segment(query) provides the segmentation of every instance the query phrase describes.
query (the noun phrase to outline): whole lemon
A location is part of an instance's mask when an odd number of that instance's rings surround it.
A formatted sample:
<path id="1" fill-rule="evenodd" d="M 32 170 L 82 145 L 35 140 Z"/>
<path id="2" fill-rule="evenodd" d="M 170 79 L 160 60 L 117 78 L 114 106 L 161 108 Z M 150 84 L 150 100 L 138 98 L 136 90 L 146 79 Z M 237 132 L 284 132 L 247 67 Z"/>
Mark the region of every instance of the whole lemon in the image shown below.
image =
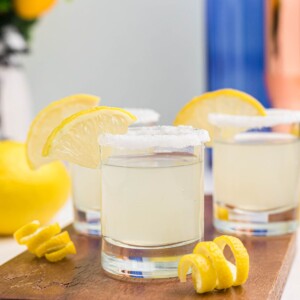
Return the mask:
<path id="1" fill-rule="evenodd" d="M 14 0 L 14 7 L 16 11 L 16 12 L 20 17 L 25 19 L 30 20 L 37 18 L 43 14 L 53 6 L 56 2 L 56 0 Z"/>
<path id="2" fill-rule="evenodd" d="M 25 152 L 25 144 L 9 141 L 0 141 L 0 235 L 7 235 L 11 234 L 20 227 L 36 218 L 42 223 L 48 222 L 67 200 L 70 190 L 71 182 L 68 174 L 64 166 L 61 162 L 54 162 L 43 166 L 37 170 L 32 170 L 28 165 Z"/>

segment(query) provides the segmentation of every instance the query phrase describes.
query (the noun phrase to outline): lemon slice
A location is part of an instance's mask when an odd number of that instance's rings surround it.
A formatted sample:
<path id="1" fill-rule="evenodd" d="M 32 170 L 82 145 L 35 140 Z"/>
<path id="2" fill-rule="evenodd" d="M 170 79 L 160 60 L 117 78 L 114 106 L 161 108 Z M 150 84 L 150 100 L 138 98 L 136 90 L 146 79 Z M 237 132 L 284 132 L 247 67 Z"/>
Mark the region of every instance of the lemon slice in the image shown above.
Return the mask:
<path id="1" fill-rule="evenodd" d="M 35 118 L 32 123 L 28 134 L 26 143 L 27 147 L 27 157 L 29 165 L 33 168 L 37 168 L 42 165 L 52 160 L 51 158 L 42 156 L 42 150 L 47 138 L 54 128 L 58 126 L 65 118 L 79 111 L 95 106 L 99 103 L 100 99 L 91 95 L 79 94 L 77 95 L 73 95 L 54 102 L 53 102 L 41 111 L 38 114 Z"/>
<path id="2" fill-rule="evenodd" d="M 32 235 L 33 233 L 37 231 L 37 230 L 40 226 L 40 222 L 36 220 L 25 225 L 20 228 L 14 233 L 14 237 L 16 241 L 20 244 L 26 244 L 27 240 L 28 240 L 28 236 Z"/>
<path id="3" fill-rule="evenodd" d="M 258 100 L 246 93 L 232 89 L 223 89 L 212 92 L 209 92 L 194 98 L 181 109 L 175 118 L 174 125 L 190 125 L 196 128 L 206 129 L 208 131 L 212 141 L 214 136 L 214 126 L 209 123 L 208 119 L 208 115 L 212 113 L 216 113 L 236 115 L 259 116 L 265 116 L 266 114 L 265 109 Z"/>
<path id="4" fill-rule="evenodd" d="M 215 243 L 221 248 L 222 252 L 227 244 L 230 248 L 234 256 L 235 260 L 235 265 L 234 265 L 227 261 L 228 264 L 231 269 L 232 272 L 234 277 L 233 286 L 236 286 L 241 285 L 246 282 L 247 279 L 249 274 L 249 256 L 247 250 L 244 246 L 242 242 L 237 238 L 236 237 L 223 235 L 218 237 L 214 239 L 214 243 Z"/>
<path id="5" fill-rule="evenodd" d="M 59 233 L 60 233 L 61 229 L 58 223 L 54 223 L 54 224 L 49 225 L 42 228 L 38 230 L 34 233 L 32 235 L 28 236 L 28 241 L 27 239 L 26 245 L 29 251 L 33 253 L 35 253 L 35 250 L 42 244 L 48 240 L 55 235 Z"/>
<path id="6" fill-rule="evenodd" d="M 227 261 L 224 256 L 223 252 L 218 246 L 218 245 L 213 242 L 199 242 L 194 249 L 193 253 L 196 254 L 200 254 L 206 257 L 211 260 L 212 263 L 217 275 L 217 282 L 216 289 L 225 289 L 231 287 L 233 284 L 233 276 L 230 268 L 227 263 Z"/>
<path id="7" fill-rule="evenodd" d="M 43 256 L 47 253 L 53 252 L 61 249 L 64 247 L 71 241 L 68 232 L 64 231 L 64 232 L 52 237 L 48 240 L 42 244 L 37 248 L 36 247 L 35 253 L 38 257 L 42 257 Z"/>
<path id="8" fill-rule="evenodd" d="M 96 168 L 99 166 L 101 158 L 98 141 L 98 136 L 103 133 L 120 134 L 126 133 L 129 125 L 136 121 L 136 118 L 128 112 L 120 108 L 102 107 L 95 107 L 75 114 L 67 118 L 57 127 L 53 131 L 48 138 L 43 149 L 43 155 L 50 158 L 51 160 L 56 159 L 65 160 L 89 168 Z"/>
<path id="9" fill-rule="evenodd" d="M 61 249 L 51 253 L 47 254 L 45 254 L 46 259 L 51 262 L 56 262 L 62 260 L 66 255 L 71 254 L 76 254 L 76 249 L 74 244 L 71 240 L 66 246 Z"/>
<path id="10" fill-rule="evenodd" d="M 201 255 L 197 254 L 189 254 L 185 255 L 180 259 L 178 267 L 178 276 L 181 282 L 186 282 L 186 275 L 190 268 L 192 268 L 192 276 L 194 287 L 197 293 L 203 293 L 211 291 L 216 287 L 217 277 L 211 261 L 205 257 Z"/>

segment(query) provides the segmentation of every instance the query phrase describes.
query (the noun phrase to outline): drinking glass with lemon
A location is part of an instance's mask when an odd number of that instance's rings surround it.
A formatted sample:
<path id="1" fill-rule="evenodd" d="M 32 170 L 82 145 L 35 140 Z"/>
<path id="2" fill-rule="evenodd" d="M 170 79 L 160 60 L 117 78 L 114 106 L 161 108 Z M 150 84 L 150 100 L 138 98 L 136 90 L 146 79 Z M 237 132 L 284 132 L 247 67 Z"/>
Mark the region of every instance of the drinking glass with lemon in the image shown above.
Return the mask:
<path id="1" fill-rule="evenodd" d="M 142 150 L 147 145 L 156 142 L 155 146 L 147 147 L 147 157 L 162 153 L 164 157 L 169 155 L 168 160 L 175 155 L 167 151 L 167 142 L 187 155 L 195 155 L 190 146 L 192 136 L 188 131 L 182 136 L 190 142 L 185 144 L 180 148 L 174 141 L 174 135 L 169 128 L 168 133 L 157 137 L 157 133 L 150 134 L 155 129 L 144 129 L 137 135 L 141 142 L 147 130 L 147 136 L 144 142 L 136 144 L 133 139 L 137 133 L 128 132 L 128 127 L 136 121 L 135 117 L 124 109 L 101 106 L 97 106 L 99 102 L 99 98 L 89 95 L 73 95 L 51 104 L 39 113 L 33 122 L 27 140 L 27 156 L 28 162 L 32 168 L 41 169 L 58 160 L 63 160 L 82 167 L 97 169 L 102 165 L 120 169 L 115 171 L 116 175 L 105 181 L 107 186 L 104 190 L 109 190 L 119 193 L 118 201 L 122 201 L 122 194 L 126 194 L 126 184 L 122 185 L 124 191 L 118 190 L 119 173 L 127 170 L 132 172 L 131 163 L 136 164 L 135 168 L 143 168 L 143 176 L 148 172 L 152 172 L 151 166 L 146 168 L 142 163 L 146 153 Z M 194 252 L 181 258 L 182 254 L 174 260 L 169 261 L 174 268 L 178 270 L 178 274 L 181 281 L 185 281 L 185 277 L 191 267 L 193 280 L 196 291 L 200 293 L 242 284 L 247 280 L 249 269 L 249 257 L 246 250 L 237 238 L 223 236 L 216 239 L 212 242 L 201 242 L 194 248 Z M 210 121 L 209 115 L 213 113 L 264 118 L 266 111 L 256 99 L 242 92 L 228 89 L 205 94 L 195 98 L 180 111 L 175 120 L 175 124 L 207 129 L 211 137 L 211 145 L 215 145 L 220 135 L 225 139 L 230 139 L 246 129 L 238 128 L 219 128 Z M 33 223 L 29 227 L 21 229 L 14 235 L 18 241 L 27 245 L 28 249 L 38 256 L 44 256 L 51 261 L 61 260 L 67 253 L 75 253 L 75 248 L 66 232 L 60 233 L 59 229 L 54 223 L 50 230 L 46 228 L 38 229 L 39 223 Z M 104 225 L 104 239 L 108 237 L 112 247 L 120 247 L 121 243 L 115 244 L 111 237 L 112 227 L 105 224 L 112 214 L 107 207 L 118 208 L 105 200 L 106 206 Z M 155 260 L 149 259 L 139 271 L 127 272 L 124 276 L 143 278 L 143 274 L 151 274 L 147 266 L 153 267 Z M 135 160 L 126 161 L 126 166 L 110 165 L 109 160 L 124 161 L 124 154 L 127 150 L 135 153 Z M 165 245 L 152 245 L 146 233 L 143 238 L 142 244 L 129 244 L 125 247 L 139 248 L 144 250 L 148 247 L 160 247 Z M 236 264 L 234 265 L 226 260 L 222 252 L 227 244 L 235 256 Z M 123 212 L 130 220 L 130 211 L 139 205 L 143 205 L 143 189 L 139 189 L 141 203 L 136 202 L 135 207 L 123 205 Z M 150 180 L 160 183 L 171 178 L 172 174 L 168 172 L 164 180 L 160 179 L 162 174 L 158 174 Z M 136 225 L 143 229 L 143 223 L 149 223 L 149 231 L 155 219 L 147 221 L 146 213 L 144 221 Z M 157 276 L 147 278 L 158 278 L 170 277 L 168 272 L 162 273 Z M 163 229 L 165 224 L 153 224 L 152 228 Z M 128 231 L 129 236 L 138 231 L 137 227 Z M 141 262 L 136 255 L 135 265 L 142 267 Z M 132 197 L 136 197 L 133 186 L 129 189 Z M 122 176 L 124 183 L 131 178 Z M 200 205 L 201 214 L 203 219 L 203 205 Z M 128 262 L 122 261 L 125 270 Z M 183 127 L 177 130 L 186 130 L 190 127 Z M 107 272 L 112 272 L 110 268 L 105 267 Z M 157 128 L 159 132 L 168 129 Z M 217 206 L 215 216 L 220 212 Z M 126 222 L 121 229 L 126 230 Z M 227 210 L 222 214 L 228 217 Z M 192 186 L 185 192 L 191 192 Z M 158 206 L 157 213 L 162 213 Z M 179 219 L 174 215 L 174 222 Z M 176 213 L 184 212 L 183 208 Z M 168 161 L 160 160 L 160 164 Z M 173 202 L 174 208 L 178 204 Z"/>

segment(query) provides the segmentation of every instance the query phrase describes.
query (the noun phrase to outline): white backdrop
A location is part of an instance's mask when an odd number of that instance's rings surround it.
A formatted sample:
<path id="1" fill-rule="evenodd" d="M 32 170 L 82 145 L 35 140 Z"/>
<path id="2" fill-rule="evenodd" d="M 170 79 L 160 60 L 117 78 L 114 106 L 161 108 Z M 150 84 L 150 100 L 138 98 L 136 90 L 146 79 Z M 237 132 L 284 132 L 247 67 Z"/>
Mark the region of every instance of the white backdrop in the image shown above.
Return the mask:
<path id="1" fill-rule="evenodd" d="M 26 60 L 26 68 L 33 97 L 34 113 L 51 101 L 73 93 L 90 93 L 102 96 L 102 104 L 114 106 L 149 107 L 156 109 L 161 113 L 163 123 L 171 122 L 179 108 L 194 96 L 204 91 L 205 87 L 204 29 L 203 0 L 81 0 L 65 1 L 61 0 L 57 6 L 39 22 L 33 36 L 32 53 Z"/>

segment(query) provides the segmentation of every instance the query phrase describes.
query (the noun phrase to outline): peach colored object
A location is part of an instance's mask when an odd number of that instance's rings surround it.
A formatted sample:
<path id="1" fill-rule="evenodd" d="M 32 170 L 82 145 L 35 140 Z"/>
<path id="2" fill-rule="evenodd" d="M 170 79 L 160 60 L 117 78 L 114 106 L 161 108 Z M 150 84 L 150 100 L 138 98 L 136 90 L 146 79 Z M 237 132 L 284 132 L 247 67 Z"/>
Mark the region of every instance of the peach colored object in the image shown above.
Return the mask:
<path id="1" fill-rule="evenodd" d="M 283 108 L 300 109 L 300 0 L 273 0 L 271 1 L 266 1 L 266 80 L 271 101 L 273 106 Z"/>

